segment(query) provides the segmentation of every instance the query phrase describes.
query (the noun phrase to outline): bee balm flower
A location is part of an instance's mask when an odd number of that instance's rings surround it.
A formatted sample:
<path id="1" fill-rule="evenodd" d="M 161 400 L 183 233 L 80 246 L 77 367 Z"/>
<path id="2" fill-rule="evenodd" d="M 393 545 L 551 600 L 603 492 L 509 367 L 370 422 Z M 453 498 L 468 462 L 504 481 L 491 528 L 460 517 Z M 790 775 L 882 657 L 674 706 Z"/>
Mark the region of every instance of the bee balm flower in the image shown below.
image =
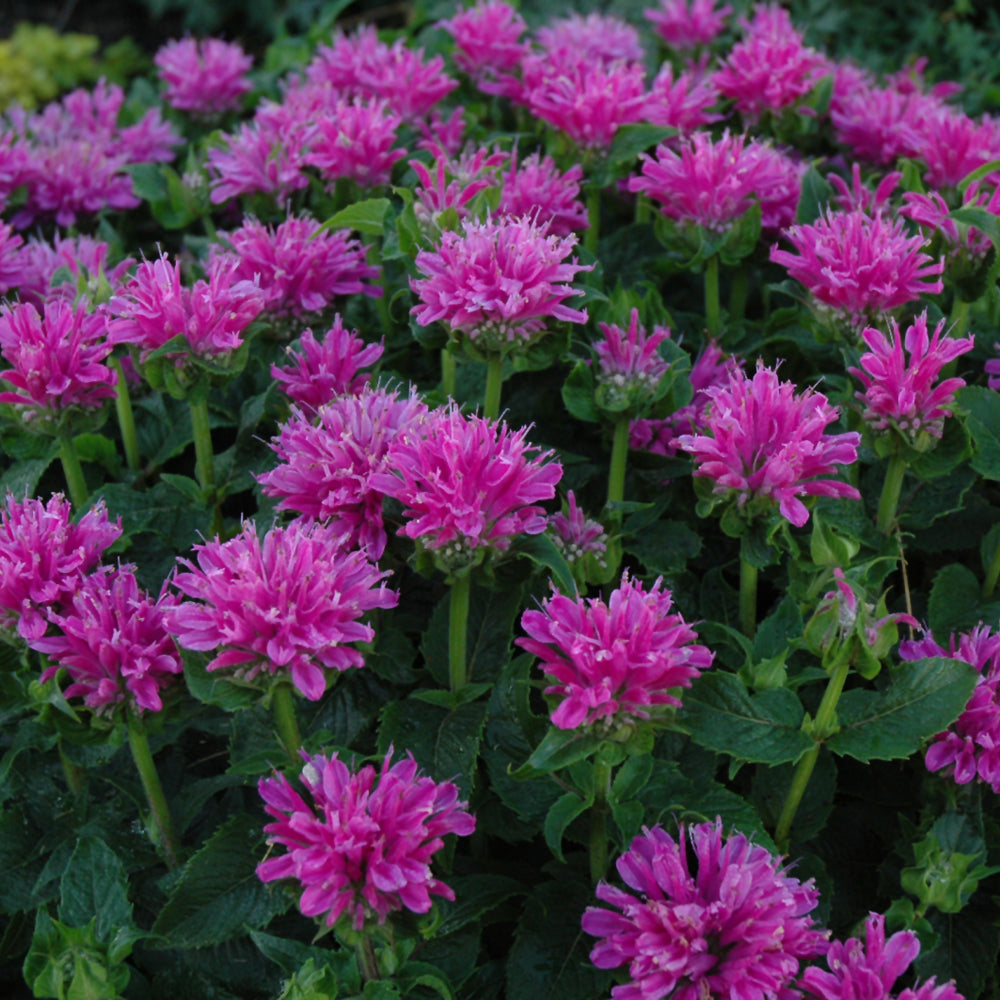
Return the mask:
<path id="1" fill-rule="evenodd" d="M 252 60 L 239 45 L 214 38 L 199 40 L 186 38 L 169 42 L 158 50 L 154 58 L 161 79 L 166 85 L 164 100 L 174 108 L 202 116 L 213 115 L 237 109 L 244 94 L 250 90 L 251 84 L 246 75 L 252 66 Z"/>

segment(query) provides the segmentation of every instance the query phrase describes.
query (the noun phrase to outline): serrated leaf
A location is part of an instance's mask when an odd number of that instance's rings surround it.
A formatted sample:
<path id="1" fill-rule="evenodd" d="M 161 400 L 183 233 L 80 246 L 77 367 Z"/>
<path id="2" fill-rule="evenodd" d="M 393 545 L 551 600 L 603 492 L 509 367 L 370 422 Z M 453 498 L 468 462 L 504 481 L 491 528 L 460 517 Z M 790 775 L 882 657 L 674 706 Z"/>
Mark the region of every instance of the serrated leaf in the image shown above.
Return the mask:
<path id="1" fill-rule="evenodd" d="M 965 206 L 952 211 L 948 218 L 961 224 L 974 227 L 987 236 L 996 248 L 1000 249 L 1000 218 L 985 208 L 974 206 Z"/>
<path id="2" fill-rule="evenodd" d="M 979 609 L 980 599 L 980 582 L 974 573 L 963 564 L 951 564 L 939 570 L 935 575 L 928 602 L 928 622 L 933 632 L 942 637 L 966 626 L 974 626 L 980 619 Z"/>
<path id="3" fill-rule="evenodd" d="M 906 758 L 917 752 L 924 740 L 945 729 L 963 710 L 980 676 L 970 664 L 941 657 L 932 657 L 901 665 L 896 669 L 890 685 L 881 693 L 858 689 L 844 693 L 838 705 L 837 716 L 841 729 L 826 741 L 830 751 L 864 761 Z"/>
<path id="4" fill-rule="evenodd" d="M 448 878 L 448 882 L 455 894 L 455 901 L 441 901 L 440 906 L 442 917 L 436 932 L 439 936 L 454 933 L 475 921 L 507 900 L 526 893 L 526 887 L 516 879 L 498 874 L 483 873 L 470 875 L 453 875 Z"/>
<path id="5" fill-rule="evenodd" d="M 103 943 L 109 943 L 117 930 L 132 927 L 132 905 L 128 899 L 128 876 L 117 854 L 102 840 L 93 836 L 85 836 L 78 840 L 60 884 L 59 920 L 69 925 L 79 927 L 84 926 L 96 917 L 96 937 Z"/>
<path id="6" fill-rule="evenodd" d="M 216 706 L 230 712 L 249 707 L 259 701 L 261 695 L 258 690 L 234 683 L 224 671 L 216 673 L 208 671 L 202 657 L 196 654 L 189 654 L 184 657 L 184 675 L 187 686 L 192 696 L 204 704 Z"/>
<path id="7" fill-rule="evenodd" d="M 970 463 L 975 470 L 987 479 L 1000 481 L 1000 393 L 982 386 L 966 386 L 956 393 L 958 404 L 966 413 L 966 425 L 973 438 L 974 448 Z M 991 216 L 999 226 L 1000 222 L 997 217 Z"/>
<path id="8" fill-rule="evenodd" d="M 387 198 L 375 198 L 355 203 L 343 209 L 325 221 L 315 235 L 328 230 L 350 229 L 367 236 L 381 236 L 383 232 L 384 220 L 390 204 Z"/>
<path id="9" fill-rule="evenodd" d="M 546 815 L 543 830 L 545 841 L 555 857 L 561 862 L 565 862 L 562 850 L 562 841 L 566 830 L 573 821 L 587 810 L 593 803 L 593 796 L 584 797 L 575 792 L 565 792 L 552 806 Z"/>
<path id="10" fill-rule="evenodd" d="M 682 521 L 666 520 L 644 527 L 632 537 L 624 540 L 623 547 L 626 552 L 640 559 L 650 574 L 671 575 L 683 569 L 689 561 L 699 554 L 702 544 L 700 536 Z"/>
<path id="11" fill-rule="evenodd" d="M 987 996 L 984 990 L 991 977 L 995 976 L 1000 945 L 1000 929 L 996 922 L 995 908 L 974 902 L 958 914 L 942 914 L 932 908 L 927 916 L 939 937 L 939 944 L 931 950 L 920 954 L 915 963 L 915 971 L 923 979 L 933 976 L 942 984 L 954 978 L 956 990 L 964 997 Z"/>
<path id="12" fill-rule="evenodd" d="M 799 225 L 805 224 L 810 225 L 816 221 L 830 202 L 832 195 L 832 188 L 825 178 L 815 167 L 811 166 L 802 177 L 801 192 L 796 210 L 795 223 Z"/>
<path id="13" fill-rule="evenodd" d="M 515 551 L 526 556 L 537 565 L 549 570 L 554 581 L 563 595 L 574 595 L 577 590 L 571 567 L 562 552 L 555 544 L 549 534 L 543 534 L 531 536 L 523 536 L 516 542 Z"/>
<path id="14" fill-rule="evenodd" d="M 804 711 L 797 697 L 785 688 L 774 689 L 752 696 L 738 676 L 720 671 L 707 671 L 694 681 L 691 689 L 684 694 L 682 708 L 677 721 L 699 745 L 731 757 L 736 761 L 764 763 L 774 765 L 795 761 L 815 744 L 801 729 Z"/>
<path id="15" fill-rule="evenodd" d="M 165 939 L 161 947 L 199 948 L 220 943 L 244 933 L 247 928 L 260 928 L 288 907 L 283 895 L 260 882 L 255 869 L 263 856 L 261 820 L 245 815 L 237 815 L 228 820 L 185 865 L 152 929 L 152 933 Z"/>
<path id="16" fill-rule="evenodd" d="M 564 405 L 569 414 L 577 419 L 593 423 L 599 423 L 601 418 L 595 403 L 595 384 L 591 365 L 582 360 L 576 363 L 563 384 L 561 394 Z"/>
<path id="17" fill-rule="evenodd" d="M 678 134 L 678 130 L 672 127 L 648 124 L 626 124 L 618 128 L 613 138 L 607 161 L 610 166 L 617 166 L 631 162 L 646 150 L 661 143 Z"/>
<path id="18" fill-rule="evenodd" d="M 515 777 L 526 778 L 558 770 L 585 759 L 595 753 L 603 741 L 601 737 L 576 730 L 565 730 L 551 726 L 542 741 L 525 763 L 514 772 Z"/>

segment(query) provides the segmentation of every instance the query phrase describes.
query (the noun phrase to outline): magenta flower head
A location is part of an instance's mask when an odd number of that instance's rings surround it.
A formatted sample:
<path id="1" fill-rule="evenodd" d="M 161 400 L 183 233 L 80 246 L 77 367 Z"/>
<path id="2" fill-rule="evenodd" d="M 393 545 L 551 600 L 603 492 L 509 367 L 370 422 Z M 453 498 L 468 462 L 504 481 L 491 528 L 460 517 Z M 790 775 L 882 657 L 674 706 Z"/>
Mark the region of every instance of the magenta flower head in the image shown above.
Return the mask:
<path id="1" fill-rule="evenodd" d="M 657 997 L 684 1000 L 707 997 L 747 1000 L 790 1000 L 797 995 L 793 987 L 801 962 L 826 951 L 826 934 L 816 928 L 810 913 L 818 906 L 819 896 L 811 880 L 804 883 L 791 876 L 776 857 L 738 832 L 724 838 L 721 820 L 683 828 L 676 841 L 660 827 L 646 828 L 617 861 L 617 871 L 634 894 L 601 881 L 595 892 L 611 909 L 589 907 L 582 918 L 583 931 L 600 939 L 591 952 L 591 961 L 600 969 L 628 966 L 629 982 L 612 988 L 613 1000 L 650 1000 Z"/>
<path id="2" fill-rule="evenodd" d="M 453 782 L 438 783 L 420 774 L 412 756 L 391 765 L 392 749 L 377 772 L 370 764 L 353 773 L 334 753 L 329 757 L 302 755 L 306 762 L 300 777 L 312 802 L 307 802 L 281 773 L 260 780 L 258 787 L 267 812 L 275 820 L 264 827 L 270 844 L 286 848 L 286 853 L 262 861 L 256 872 L 263 882 L 292 878 L 302 885 L 299 909 L 306 917 L 321 917 L 330 928 L 342 918 L 348 927 L 358 932 L 384 923 L 390 914 L 404 909 L 420 914 L 430 911 L 434 894 L 453 901 L 453 890 L 432 875 L 431 862 L 449 834 L 467 836 L 474 832 L 475 823 Z"/>
<path id="3" fill-rule="evenodd" d="M 371 283 L 379 277 L 379 268 L 368 264 L 365 258 L 366 248 L 346 230 L 322 230 L 319 223 L 308 217 L 291 217 L 273 228 L 252 219 L 226 237 L 234 252 L 217 251 L 212 258 L 214 264 L 231 263 L 231 278 L 233 282 L 245 281 L 258 287 L 265 311 L 273 315 L 298 318 L 306 314 L 320 313 L 331 305 L 336 297 L 362 293 L 372 297 L 381 297 L 382 289 Z"/>
<path id="4" fill-rule="evenodd" d="M 671 337 L 669 328 L 658 326 L 649 335 L 639 320 L 638 309 L 632 308 L 627 332 L 615 324 L 599 323 L 602 339 L 594 342 L 593 347 L 598 360 L 595 367 L 596 403 L 599 408 L 619 413 L 627 410 L 641 411 L 655 400 L 656 390 L 671 365 L 658 352 L 659 345 Z"/>
<path id="5" fill-rule="evenodd" d="M 72 522 L 72 505 L 60 494 L 53 495 L 47 503 L 29 497 L 19 502 L 8 492 L 0 513 L 0 627 L 6 631 L 16 630 L 22 639 L 35 640 L 44 635 L 47 628 L 47 612 L 65 607 L 85 576 L 96 568 L 104 552 L 122 535 L 121 521 L 110 523 L 103 502 L 89 509 L 77 523 Z"/>
<path id="6" fill-rule="evenodd" d="M 776 501 L 780 514 L 798 528 L 806 523 L 810 512 L 799 497 L 819 495 L 860 499 L 859 491 L 848 484 L 823 477 L 833 474 L 836 466 L 855 463 L 860 439 L 859 433 L 827 434 L 824 429 L 838 417 L 838 412 L 821 393 L 809 389 L 798 395 L 794 383 L 780 381 L 777 372 L 759 361 L 754 375 L 748 378 L 742 370 L 730 373 L 727 386 L 711 390 L 711 404 L 705 418 L 704 432 L 680 436 L 677 444 L 695 458 L 695 476 L 713 480 L 713 503 L 731 500 L 748 520 L 772 510 Z"/>
<path id="7" fill-rule="evenodd" d="M 568 490 L 563 510 L 550 516 L 548 520 L 548 529 L 554 543 L 560 550 L 573 571 L 578 583 L 582 585 L 588 576 L 586 562 L 592 559 L 600 570 L 606 568 L 606 558 L 608 535 L 601 523 L 586 516 L 576 501 L 574 491 Z"/>
<path id="8" fill-rule="evenodd" d="M 863 997 L 867 1000 L 963 1000 L 952 982 L 937 985 L 934 978 L 899 991 L 894 995 L 892 991 L 897 980 L 910 966 L 920 952 L 919 940 L 913 931 L 900 931 L 886 939 L 884 916 L 871 912 L 865 922 L 865 939 L 851 938 L 842 943 L 837 941 L 830 944 L 826 957 L 827 970 L 814 966 L 805 970 L 798 984 L 807 996 L 822 1000 L 856 1000 Z"/>
<path id="9" fill-rule="evenodd" d="M 943 290 L 943 259 L 935 260 L 922 251 L 927 242 L 922 235 L 908 236 L 901 219 L 891 219 L 879 211 L 873 214 L 857 209 L 845 212 L 829 210 L 812 224 L 790 226 L 785 235 L 795 248 L 795 253 L 772 247 L 769 259 L 786 267 L 789 274 L 807 288 L 821 307 L 833 312 L 855 330 L 877 320 L 881 314 L 916 300 L 924 293 L 936 294 Z"/>
<path id="10" fill-rule="evenodd" d="M 976 779 L 988 785 L 995 794 L 1000 794 L 1000 633 L 994 633 L 990 627 L 981 624 L 970 632 L 950 637 L 949 646 L 946 650 L 930 636 L 920 640 L 900 643 L 900 659 L 908 661 L 937 656 L 959 659 L 973 666 L 980 675 L 964 710 L 948 729 L 935 735 L 925 754 L 925 765 L 930 772 L 946 771 L 957 784 L 967 784 Z"/>
<path id="11" fill-rule="evenodd" d="M 564 237 L 575 231 L 586 229 L 589 224 L 586 209 L 579 197 L 583 170 L 581 164 L 574 164 L 568 171 L 560 172 L 551 157 L 535 152 L 518 162 L 516 154 L 511 156 L 509 169 L 503 178 L 498 212 L 511 216 L 529 216 L 540 222 L 548 222 L 548 233 L 558 237 Z"/>
<path id="12" fill-rule="evenodd" d="M 187 38 L 168 42 L 158 50 L 153 61 L 165 86 L 164 99 L 173 108 L 201 116 L 211 116 L 238 109 L 242 98 L 252 88 L 247 75 L 252 65 L 252 60 L 237 43 L 229 43 L 217 38 L 202 39 Z"/>
<path id="13" fill-rule="evenodd" d="M 184 671 L 181 655 L 165 627 L 165 609 L 175 607 L 177 598 L 163 590 L 157 601 L 140 589 L 131 567 L 103 568 L 83 579 L 73 595 L 65 613 L 49 612 L 49 618 L 60 633 L 31 640 L 31 647 L 47 655 L 53 663 L 40 677 L 44 683 L 64 668 L 73 682 L 64 691 L 66 698 L 83 697 L 87 707 L 98 714 L 109 715 L 122 705 L 138 712 L 162 710 L 161 691 Z"/>
<path id="14" fill-rule="evenodd" d="M 403 503 L 405 521 L 399 533 L 415 541 L 421 550 L 430 553 L 443 571 L 449 574 L 480 564 L 489 554 L 505 552 L 519 535 L 542 534 L 548 521 L 539 502 L 552 499 L 563 468 L 550 451 L 538 453 L 526 440 L 528 428 L 513 431 L 504 423 L 476 416 L 466 417 L 455 407 L 433 412 L 413 433 L 398 437 L 393 449 L 392 470 L 371 476 L 370 486 Z"/>
<path id="15" fill-rule="evenodd" d="M 117 374 L 105 363 L 112 349 L 105 334 L 106 326 L 103 316 L 86 313 L 84 303 L 75 306 L 65 299 L 53 298 L 40 314 L 30 302 L 0 308 L 0 354 L 13 367 L 0 372 L 0 378 L 14 390 L 0 392 L 0 402 L 14 404 L 22 414 L 22 419 L 36 427 L 58 424 L 66 413 L 98 410 L 105 400 L 114 397 Z"/>
<path id="16" fill-rule="evenodd" d="M 642 61 L 645 56 L 638 32 L 634 27 L 619 17 L 594 12 L 586 15 L 574 13 L 552 21 L 536 30 L 537 43 L 549 54 L 569 53 L 585 62 L 604 66 L 624 61 Z"/>
<path id="17" fill-rule="evenodd" d="M 374 474 L 390 472 L 393 465 L 393 445 L 400 431 L 417 432 L 427 416 L 427 407 L 414 392 L 402 399 L 396 392 L 365 387 L 356 395 L 343 395 L 307 414 L 294 409 L 291 418 L 281 427 L 271 446 L 281 460 L 275 469 L 258 477 L 266 496 L 281 498 L 277 509 L 297 511 L 306 517 L 330 523 L 343 535 L 345 548 L 362 547 L 374 561 L 383 555 L 387 539 L 383 518 L 383 493 L 371 484 Z"/>
<path id="18" fill-rule="evenodd" d="M 688 70 L 676 75 L 671 63 L 665 62 L 654 79 L 647 96 L 643 119 L 652 124 L 676 128 L 682 132 L 690 132 L 718 121 L 723 116 L 710 110 L 718 101 L 718 93 L 710 78 L 704 77 L 698 69 Z"/>
<path id="19" fill-rule="evenodd" d="M 861 335 L 869 349 L 860 359 L 860 367 L 847 369 L 861 381 L 865 391 L 855 394 L 864 406 L 863 417 L 876 433 L 896 432 L 907 445 L 921 451 L 929 449 L 942 434 L 944 419 L 950 415 L 955 392 L 966 384 L 962 378 L 953 377 L 937 382 L 943 368 L 958 357 L 972 350 L 975 344 L 974 336 L 958 338 L 943 335 L 945 322 L 941 321 L 928 338 L 926 311 L 917 316 L 902 336 L 894 320 L 889 320 L 890 336 L 869 326 Z"/>
<path id="20" fill-rule="evenodd" d="M 319 700 L 326 689 L 328 672 L 363 666 L 363 656 L 352 644 L 372 641 L 375 630 L 360 620 L 367 610 L 394 607 L 398 596 L 381 582 L 389 574 L 379 571 L 361 551 L 346 551 L 337 532 L 331 527 L 297 521 L 285 528 L 273 527 L 261 541 L 252 522 L 246 522 L 240 534 L 224 543 L 214 539 L 197 547 L 197 565 L 181 559 L 185 571 L 175 573 L 173 585 L 191 599 L 167 610 L 167 627 L 184 649 L 218 651 L 207 670 L 233 669 L 236 679 L 251 683 L 261 674 L 288 679 L 308 700 Z"/>
<path id="21" fill-rule="evenodd" d="M 726 20 L 732 12 L 732 8 L 728 3 L 716 9 L 716 0 L 661 0 L 658 7 L 645 9 L 643 13 L 646 19 L 651 22 L 658 35 L 670 48 L 680 52 L 688 52 L 710 44 L 723 30 Z"/>
<path id="22" fill-rule="evenodd" d="M 357 394 L 370 381 L 370 375 L 361 371 L 377 362 L 384 351 L 383 343 L 368 344 L 354 331 L 345 329 L 340 315 L 336 314 L 332 325 L 319 343 L 310 329 L 304 330 L 300 339 L 298 352 L 288 349 L 290 365 L 286 367 L 271 365 L 271 377 L 282 386 L 285 393 L 296 405 L 307 411 L 313 411 L 343 394 Z"/>
<path id="23" fill-rule="evenodd" d="M 550 236 L 546 224 L 539 225 L 528 218 L 503 217 L 495 221 L 466 222 L 460 232 L 446 231 L 437 250 L 419 252 L 415 264 L 423 276 L 410 282 L 421 302 L 411 310 L 422 327 L 442 320 L 456 336 L 462 334 L 473 347 L 484 354 L 503 353 L 530 344 L 545 332 L 548 319 L 586 323 L 587 313 L 564 304 L 565 299 L 581 294 L 569 284 L 578 272 L 592 269 L 568 259 L 576 243 L 576 236 Z"/>
<path id="24" fill-rule="evenodd" d="M 711 665 L 714 653 L 694 642 L 697 635 L 678 613 L 671 614 L 672 597 L 658 579 L 649 591 L 625 573 L 609 599 L 568 597 L 555 590 L 538 611 L 525 611 L 520 622 L 528 637 L 516 640 L 516 644 L 540 659 L 543 672 L 553 681 L 544 692 L 561 700 L 551 715 L 552 724 L 561 729 L 583 728 L 603 736 L 615 737 L 643 722 L 663 715 L 663 708 L 680 706 L 675 689 L 690 687 L 692 680 Z"/>
<path id="25" fill-rule="evenodd" d="M 438 22 L 438 26 L 453 36 L 455 44 L 454 60 L 459 69 L 478 81 L 498 72 L 512 71 L 517 68 L 528 47 L 520 38 L 527 29 L 525 21 L 514 8 L 502 0 L 479 0 L 474 7 L 461 11 L 449 19 Z"/>
<path id="26" fill-rule="evenodd" d="M 479 193 L 499 184 L 498 168 L 507 160 L 507 154 L 498 150 L 491 151 L 482 147 L 467 150 L 457 156 L 451 156 L 438 146 L 431 149 L 435 159 L 430 169 L 417 159 L 408 162 L 420 181 L 413 205 L 417 220 L 429 238 L 436 240 L 441 231 L 442 215 L 452 209 L 459 220 L 468 220 L 474 212 L 474 200 Z"/>
<path id="27" fill-rule="evenodd" d="M 757 4 L 751 21 L 741 20 L 744 31 L 744 38 L 734 46 L 723 65 L 714 75 L 713 82 L 720 93 L 734 101 L 736 109 L 748 123 L 756 121 L 766 112 L 778 113 L 797 104 L 813 87 L 828 68 L 828 61 L 819 53 L 805 46 L 801 35 L 793 26 L 788 12 L 775 3 Z"/>

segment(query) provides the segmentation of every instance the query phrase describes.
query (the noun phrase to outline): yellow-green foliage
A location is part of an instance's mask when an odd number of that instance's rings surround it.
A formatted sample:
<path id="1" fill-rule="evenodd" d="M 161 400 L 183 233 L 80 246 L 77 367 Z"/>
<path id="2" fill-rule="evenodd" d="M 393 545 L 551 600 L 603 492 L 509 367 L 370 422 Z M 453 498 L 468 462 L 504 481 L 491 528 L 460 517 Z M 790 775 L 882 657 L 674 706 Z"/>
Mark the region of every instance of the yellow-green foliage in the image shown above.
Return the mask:
<path id="1" fill-rule="evenodd" d="M 16 103 L 30 109 L 50 100 L 79 83 L 95 79 L 99 71 L 94 57 L 99 43 L 95 36 L 79 34 L 60 35 L 47 25 L 23 23 L 18 24 L 10 38 L 0 42 L 0 109 Z"/>

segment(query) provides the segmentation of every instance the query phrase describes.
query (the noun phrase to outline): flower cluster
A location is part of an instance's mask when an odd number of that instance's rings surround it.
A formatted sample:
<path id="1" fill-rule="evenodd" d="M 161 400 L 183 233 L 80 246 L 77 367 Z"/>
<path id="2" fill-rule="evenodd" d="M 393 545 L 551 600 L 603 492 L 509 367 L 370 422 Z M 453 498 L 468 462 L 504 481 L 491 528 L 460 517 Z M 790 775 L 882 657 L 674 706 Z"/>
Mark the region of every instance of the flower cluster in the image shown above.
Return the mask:
<path id="1" fill-rule="evenodd" d="M 727 18 L 732 12 L 732 8 L 728 3 L 716 9 L 716 0 L 660 0 L 659 7 L 645 9 L 642 14 L 651 22 L 660 38 L 672 49 L 683 52 L 709 45 L 723 30 Z"/>
<path id="2" fill-rule="evenodd" d="M 651 399 L 660 382 L 670 366 L 658 353 L 658 346 L 670 337 L 670 328 L 657 326 L 650 335 L 639 322 L 638 309 L 632 308 L 627 332 L 615 324 L 600 323 L 599 328 L 604 338 L 593 344 L 597 359 L 596 374 L 598 405 L 614 411 L 620 411 L 634 404 L 641 409 L 643 403 Z"/>
<path id="3" fill-rule="evenodd" d="M 608 537 L 602 523 L 587 517 L 577 504 L 574 491 L 568 490 L 566 498 L 566 509 L 550 516 L 548 520 L 548 528 L 555 544 L 561 551 L 570 567 L 592 554 L 602 568 L 605 564 Z"/>
<path id="4" fill-rule="evenodd" d="M 608 599 L 569 597 L 556 592 L 542 603 L 542 611 L 525 611 L 520 624 L 529 637 L 518 639 L 517 644 L 540 659 L 543 672 L 555 682 L 544 691 L 561 699 L 550 718 L 559 729 L 586 728 L 613 735 L 653 716 L 665 706 L 680 706 L 674 689 L 690 687 L 691 681 L 712 664 L 713 654 L 705 647 L 694 643 L 696 632 L 676 613 L 671 614 L 672 597 L 658 579 L 649 591 L 625 574 Z"/>
<path id="5" fill-rule="evenodd" d="M 383 924 L 391 913 L 404 909 L 420 914 L 430 911 L 433 895 L 454 900 L 453 890 L 432 875 L 430 863 L 448 835 L 469 836 L 476 824 L 451 781 L 439 783 L 420 775 L 412 756 L 391 765 L 391 749 L 377 772 L 370 764 L 353 773 L 337 756 L 305 755 L 301 779 L 313 802 L 307 802 L 280 772 L 259 781 L 259 792 L 273 821 L 264 828 L 270 843 L 286 848 L 286 853 L 264 860 L 256 870 L 263 882 L 292 878 L 303 886 L 298 908 L 307 917 L 322 917 L 331 928 L 342 917 L 356 931 Z"/>
<path id="6" fill-rule="evenodd" d="M 167 627 L 183 648 L 201 651 L 221 650 L 208 665 L 208 670 L 235 669 L 237 678 L 250 682 L 262 674 L 286 676 L 308 700 L 319 700 L 326 688 L 328 670 L 340 671 L 364 665 L 363 655 L 351 644 L 372 641 L 374 630 L 359 620 L 369 609 L 394 607 L 398 596 L 381 582 L 387 574 L 378 570 L 361 551 L 345 551 L 340 534 L 331 527 L 294 522 L 286 528 L 274 527 L 260 541 L 253 522 L 245 522 L 240 533 L 225 543 L 214 539 L 196 547 L 197 565 L 185 559 L 173 579 L 174 586 L 192 600 L 167 609 Z"/>
<path id="7" fill-rule="evenodd" d="M 247 74 L 252 65 L 252 60 L 237 43 L 229 43 L 217 38 L 198 40 L 190 38 L 168 42 L 158 50 L 153 60 L 165 85 L 164 100 L 174 108 L 200 116 L 210 116 L 237 109 L 243 96 L 252 88 Z"/>
<path id="8" fill-rule="evenodd" d="M 499 212 L 513 217 L 530 216 L 543 223 L 548 222 L 548 233 L 560 238 L 588 227 L 587 211 L 579 197 L 583 172 L 581 164 L 574 164 L 568 171 L 560 172 L 551 157 L 535 152 L 518 162 L 516 155 L 511 157 L 509 169 L 502 179 Z"/>
<path id="9" fill-rule="evenodd" d="M 780 381 L 777 372 L 759 361 L 755 374 L 748 378 L 742 370 L 730 373 L 727 386 L 710 390 L 711 403 L 704 422 L 704 432 L 680 436 L 679 447 L 693 455 L 697 464 L 694 475 L 714 480 L 713 492 L 720 497 L 734 497 L 739 509 L 751 517 L 778 504 L 780 514 L 796 526 L 803 526 L 810 515 L 800 496 L 861 497 L 857 489 L 845 483 L 821 478 L 835 471 L 835 466 L 856 462 L 860 435 L 854 432 L 834 435 L 825 434 L 825 427 L 837 419 L 838 412 L 819 391 L 808 390 L 798 395 L 794 383 Z"/>
<path id="10" fill-rule="evenodd" d="M 618 873 L 635 894 L 601 881 L 595 893 L 613 909 L 588 907 L 581 921 L 585 932 L 601 939 L 590 954 L 597 968 L 628 967 L 630 982 L 612 988 L 613 1000 L 648 1000 L 652 998 L 739 997 L 743 1000 L 769 1000 L 790 995 L 801 962 L 826 951 L 825 934 L 815 927 L 811 914 L 820 900 L 812 883 L 793 878 L 776 857 L 738 832 L 724 838 L 720 821 L 681 828 L 677 841 L 660 827 L 643 830 L 617 862 Z"/>
<path id="11" fill-rule="evenodd" d="M 517 68 L 528 46 L 520 40 L 527 27 L 521 15 L 503 0 L 478 0 L 475 6 L 458 13 L 450 19 L 439 22 L 439 26 L 452 35 L 455 41 L 454 61 L 459 68 L 474 79 L 481 79 L 499 71 L 509 71 Z"/>

